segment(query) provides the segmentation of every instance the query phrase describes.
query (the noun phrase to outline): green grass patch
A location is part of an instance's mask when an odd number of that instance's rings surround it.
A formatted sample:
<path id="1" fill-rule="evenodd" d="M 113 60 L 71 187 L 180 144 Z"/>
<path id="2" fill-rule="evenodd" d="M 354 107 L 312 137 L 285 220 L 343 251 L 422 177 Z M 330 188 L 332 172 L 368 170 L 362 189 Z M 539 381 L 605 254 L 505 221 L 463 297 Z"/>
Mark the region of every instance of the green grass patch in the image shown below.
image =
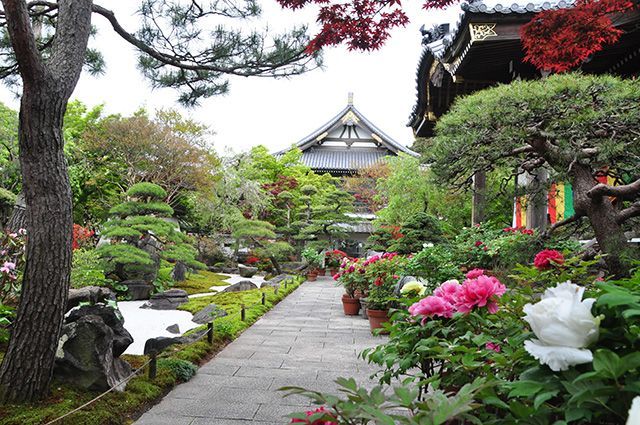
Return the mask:
<path id="1" fill-rule="evenodd" d="M 230 285 L 226 282 L 223 281 L 229 277 L 211 272 L 202 270 L 197 273 L 191 273 L 187 275 L 187 279 L 183 282 L 178 282 L 172 287 L 185 290 L 190 295 L 195 294 L 212 292 L 210 288 L 214 286 L 223 286 Z"/>
<path id="2" fill-rule="evenodd" d="M 267 311 L 299 286 L 305 279 L 300 278 L 288 284 L 286 290 L 283 285 L 276 295 L 273 288 L 268 288 L 232 293 L 226 293 L 194 299 L 179 307 L 183 310 L 194 312 L 213 302 L 226 310 L 230 315 L 215 320 L 214 343 L 210 345 L 205 339 L 192 344 L 175 346 L 170 347 L 161 354 L 158 362 L 157 377 L 153 380 L 148 379 L 147 370 L 130 380 L 124 393 L 113 392 L 61 421 L 64 425 L 122 425 L 129 424 L 145 410 L 176 385 L 182 382 L 181 377 L 187 376 L 190 368 L 180 361 L 186 361 L 198 365 L 220 350 Z M 59 417 L 97 396 L 100 393 L 73 388 L 59 383 L 53 383 L 50 397 L 38 403 L 0 405 L 0 425 L 33 425 L 42 424 Z M 122 357 L 131 364 L 134 369 L 141 367 L 148 359 L 144 356 L 126 355 Z M 245 322 L 240 319 L 240 306 L 244 303 L 247 307 Z M 265 306 L 260 305 L 262 290 L 267 294 Z M 205 276 L 216 274 L 208 272 L 199 272 Z M 205 329 L 205 325 L 195 330 Z"/>

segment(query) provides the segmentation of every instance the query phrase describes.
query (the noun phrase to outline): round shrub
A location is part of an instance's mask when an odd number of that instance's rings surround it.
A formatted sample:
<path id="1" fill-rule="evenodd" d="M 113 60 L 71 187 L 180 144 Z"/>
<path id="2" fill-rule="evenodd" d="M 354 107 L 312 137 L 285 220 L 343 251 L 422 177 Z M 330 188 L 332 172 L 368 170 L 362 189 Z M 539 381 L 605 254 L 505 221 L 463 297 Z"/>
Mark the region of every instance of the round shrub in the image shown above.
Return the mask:
<path id="1" fill-rule="evenodd" d="M 167 369 L 174 375 L 176 379 L 180 381 L 185 382 L 189 380 L 195 375 L 197 371 L 197 367 L 192 363 L 188 361 L 179 359 L 171 358 L 162 358 L 158 360 L 158 368 L 163 368 Z"/>
<path id="2" fill-rule="evenodd" d="M 151 183 L 143 182 L 132 185 L 126 192 L 127 196 L 132 197 L 141 198 L 164 199 L 167 195 L 166 191 L 158 185 Z"/>

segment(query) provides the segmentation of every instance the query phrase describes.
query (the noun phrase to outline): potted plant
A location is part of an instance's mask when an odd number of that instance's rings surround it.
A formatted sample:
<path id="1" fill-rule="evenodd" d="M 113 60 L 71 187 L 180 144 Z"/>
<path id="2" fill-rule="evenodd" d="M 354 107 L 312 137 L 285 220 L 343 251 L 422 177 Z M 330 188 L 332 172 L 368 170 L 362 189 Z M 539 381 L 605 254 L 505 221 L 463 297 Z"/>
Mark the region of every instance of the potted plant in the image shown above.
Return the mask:
<path id="1" fill-rule="evenodd" d="M 357 259 L 350 260 L 346 258 L 340 266 L 340 271 L 333 276 L 345 289 L 345 293 L 342 297 L 343 309 L 345 315 L 357 315 L 360 308 L 359 298 L 356 296 L 356 292 L 365 286 L 367 282 L 365 274 L 365 266 Z"/>
<path id="2" fill-rule="evenodd" d="M 347 254 L 339 250 L 335 249 L 331 250 L 325 252 L 325 263 L 326 267 L 328 267 L 330 272 L 332 276 L 338 273 L 341 264 L 343 259 L 347 257 Z"/>
<path id="3" fill-rule="evenodd" d="M 322 266 L 323 258 L 322 254 L 318 253 L 315 249 L 311 248 L 306 248 L 302 253 L 302 258 L 306 261 L 307 265 L 307 281 L 315 281 L 319 275 L 318 270 Z"/>
<path id="4" fill-rule="evenodd" d="M 384 253 L 386 254 L 373 256 L 364 262 L 365 270 L 365 275 L 369 284 L 368 292 L 366 300 L 367 312 L 371 330 L 382 328 L 382 324 L 389 321 L 389 310 L 393 305 L 397 298 L 394 292 L 400 278 L 400 274 L 406 265 L 406 258 L 393 253 Z"/>

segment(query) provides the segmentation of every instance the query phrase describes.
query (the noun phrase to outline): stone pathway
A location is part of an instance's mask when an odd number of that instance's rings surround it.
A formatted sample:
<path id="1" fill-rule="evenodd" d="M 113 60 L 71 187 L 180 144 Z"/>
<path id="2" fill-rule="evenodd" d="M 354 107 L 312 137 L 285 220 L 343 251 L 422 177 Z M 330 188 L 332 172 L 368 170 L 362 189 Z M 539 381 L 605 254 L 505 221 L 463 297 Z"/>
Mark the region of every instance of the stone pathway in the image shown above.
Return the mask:
<path id="1" fill-rule="evenodd" d="M 383 342 L 383 338 L 370 335 L 368 322 L 358 316 L 344 316 L 340 298 L 344 291 L 329 278 L 319 278 L 317 282 L 306 282 L 270 311 L 208 363 L 203 366 L 192 380 L 177 387 L 137 421 L 138 425 L 232 425 L 248 424 L 263 425 L 288 424 L 287 413 L 306 410 L 310 403 L 308 399 L 297 396 L 282 398 L 282 393 L 276 390 L 283 386 L 294 385 L 325 392 L 335 392 L 337 386 L 333 381 L 340 376 L 354 376 L 359 383 L 364 383 L 375 369 L 364 361 L 357 358 L 357 353 Z"/>

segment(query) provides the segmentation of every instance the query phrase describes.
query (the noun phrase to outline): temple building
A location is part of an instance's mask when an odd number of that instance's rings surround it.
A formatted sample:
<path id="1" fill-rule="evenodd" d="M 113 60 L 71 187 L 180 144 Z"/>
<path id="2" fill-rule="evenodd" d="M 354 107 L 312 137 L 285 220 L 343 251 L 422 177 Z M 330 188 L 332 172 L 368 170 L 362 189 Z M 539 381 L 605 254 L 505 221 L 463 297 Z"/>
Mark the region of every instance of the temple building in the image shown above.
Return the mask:
<path id="1" fill-rule="evenodd" d="M 572 0 L 553 0 L 535 3 L 488 4 L 481 0 L 461 4 L 459 16 L 455 22 L 438 25 L 430 29 L 421 28 L 423 49 L 419 62 L 417 73 L 417 99 L 410 116 L 407 126 L 412 127 L 415 137 L 432 137 L 437 119 L 447 112 L 456 98 L 501 83 L 508 83 L 518 79 L 533 79 L 543 77 L 542 73 L 523 60 L 524 56 L 520 38 L 520 28 L 534 17 L 535 13 L 545 10 L 571 7 Z M 613 22 L 624 33 L 615 44 L 607 46 L 583 63 L 579 70 L 591 74 L 611 74 L 626 77 L 637 77 L 640 73 L 640 12 L 636 9 L 616 16 Z M 530 205 L 518 212 L 519 222 L 529 227 L 545 227 L 549 219 L 547 206 Z M 486 176 L 476 175 L 474 181 L 473 223 L 483 222 L 484 187 Z M 528 184 L 530 181 L 521 181 L 516 184 Z M 535 176 L 527 176 L 529 180 L 538 178 Z"/>
<path id="2" fill-rule="evenodd" d="M 420 155 L 391 138 L 369 120 L 353 105 L 353 93 L 349 93 L 347 105 L 331 119 L 299 141 L 293 147 L 275 153 L 276 156 L 281 155 L 293 148 L 299 148 L 302 152 L 301 161 L 317 173 L 328 173 L 333 176 L 345 179 L 357 174 L 359 170 L 379 163 L 389 156 L 396 156 L 402 153 L 413 156 Z M 341 248 L 351 255 L 358 256 L 363 254 L 364 243 L 373 230 L 372 222 L 375 218 L 375 214 L 368 210 L 364 204 L 356 203 L 356 213 L 350 215 L 356 222 L 344 223 L 348 235 Z"/>
<path id="3" fill-rule="evenodd" d="M 318 173 L 328 173 L 336 177 L 341 177 L 355 174 L 361 169 L 376 164 L 388 156 L 397 156 L 400 152 L 414 156 L 419 156 L 416 152 L 397 142 L 387 135 L 364 116 L 353 104 L 353 94 L 350 93 L 345 107 L 326 123 L 296 143 L 295 147 L 299 148 L 302 152 L 302 162 Z M 289 149 L 275 153 L 275 155 L 280 155 Z"/>

